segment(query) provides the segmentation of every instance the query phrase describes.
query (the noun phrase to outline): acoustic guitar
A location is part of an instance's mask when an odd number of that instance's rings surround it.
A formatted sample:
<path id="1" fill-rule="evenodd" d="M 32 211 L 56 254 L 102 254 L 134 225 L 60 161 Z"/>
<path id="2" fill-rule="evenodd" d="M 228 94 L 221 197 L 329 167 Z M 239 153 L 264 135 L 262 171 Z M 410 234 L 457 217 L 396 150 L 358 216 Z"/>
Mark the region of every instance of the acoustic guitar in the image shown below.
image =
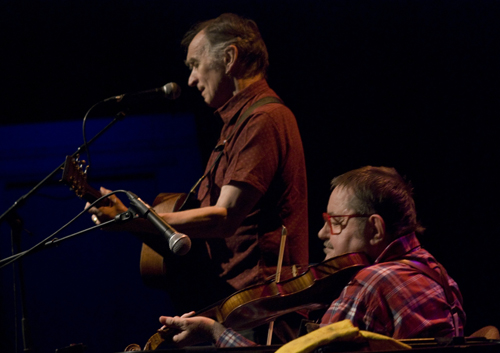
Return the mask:
<path id="1" fill-rule="evenodd" d="M 153 249 L 154 245 L 151 242 L 152 247 L 146 244 L 155 236 L 138 233 L 132 233 L 145 242 L 142 246 L 140 261 L 140 271 L 143 282 L 149 287 L 165 289 L 165 278 L 167 275 L 167 267 L 166 262 L 163 256 Z M 67 156 L 64 164 L 62 177 L 60 181 L 69 186 L 76 194 L 80 198 L 92 203 L 102 196 L 100 192 L 88 184 L 87 179 L 87 174 L 85 170 L 85 161 L 81 161 L 71 156 Z M 185 202 L 187 195 L 183 193 L 161 193 L 155 199 L 153 205 L 154 210 L 160 213 L 177 211 Z M 112 205 L 108 199 L 104 199 L 95 206 L 99 207 Z M 194 202 L 190 201 L 188 206 L 195 207 Z M 171 257 L 176 257 L 172 253 Z"/>

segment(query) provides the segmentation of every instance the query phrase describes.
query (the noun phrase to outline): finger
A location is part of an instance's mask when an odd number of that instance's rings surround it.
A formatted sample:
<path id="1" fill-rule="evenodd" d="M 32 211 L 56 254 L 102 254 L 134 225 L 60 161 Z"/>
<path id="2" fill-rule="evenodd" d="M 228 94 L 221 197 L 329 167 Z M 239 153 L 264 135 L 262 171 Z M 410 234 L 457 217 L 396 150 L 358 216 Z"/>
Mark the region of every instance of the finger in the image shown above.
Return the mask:
<path id="1" fill-rule="evenodd" d="M 101 186 L 100 188 L 100 192 L 102 196 L 104 196 L 110 194 L 112 191 Z M 116 199 L 117 198 L 113 195 L 111 195 L 107 198 L 113 203 L 115 203 Z"/>
<path id="2" fill-rule="evenodd" d="M 112 204 L 117 204 L 118 200 L 118 199 L 116 195 L 112 195 L 107 198 L 111 201 Z"/>
<path id="3" fill-rule="evenodd" d="M 120 199 L 114 194 L 110 195 L 108 197 L 108 198 L 112 204 L 117 206 L 120 207 L 122 206 L 122 203 Z M 101 187 L 101 193 L 103 196 L 111 193 L 113 191 Z"/>
<path id="4" fill-rule="evenodd" d="M 191 312 L 186 313 L 181 316 L 181 318 L 183 318 L 190 317 L 194 315 L 195 311 L 191 311 Z"/>
<path id="5" fill-rule="evenodd" d="M 103 212 L 99 209 L 95 207 L 93 207 L 88 210 L 88 212 L 93 215 L 94 215 L 99 218 L 103 216 Z M 93 220 L 93 217 L 92 218 Z"/>
<path id="6" fill-rule="evenodd" d="M 182 343 L 182 340 L 185 339 L 186 335 L 185 331 L 181 331 L 181 332 L 173 336 L 172 337 L 172 341 L 177 344 Z"/>
<path id="7" fill-rule="evenodd" d="M 92 221 L 97 225 L 99 225 L 101 223 L 98 218 L 94 213 L 91 217 Z"/>
<path id="8" fill-rule="evenodd" d="M 88 209 L 88 212 L 92 214 L 96 214 L 98 211 L 96 207 L 90 207 L 92 208 Z M 84 209 L 86 209 L 91 205 L 88 201 L 85 205 Z"/>
<path id="9" fill-rule="evenodd" d="M 101 217 L 103 214 L 101 210 L 95 206 L 94 206 L 87 210 L 90 214 L 94 214 L 98 217 Z M 84 209 L 88 208 L 91 204 L 92 203 L 87 202 Z"/>
<path id="10" fill-rule="evenodd" d="M 106 195 L 112 192 L 111 191 L 111 190 L 105 188 L 101 186 L 100 189 L 100 191 L 102 195 Z"/>
<path id="11" fill-rule="evenodd" d="M 177 322 L 175 321 L 179 318 L 177 317 L 175 317 L 161 316 L 159 320 L 162 325 L 169 327 L 175 327 L 179 326 Z"/>

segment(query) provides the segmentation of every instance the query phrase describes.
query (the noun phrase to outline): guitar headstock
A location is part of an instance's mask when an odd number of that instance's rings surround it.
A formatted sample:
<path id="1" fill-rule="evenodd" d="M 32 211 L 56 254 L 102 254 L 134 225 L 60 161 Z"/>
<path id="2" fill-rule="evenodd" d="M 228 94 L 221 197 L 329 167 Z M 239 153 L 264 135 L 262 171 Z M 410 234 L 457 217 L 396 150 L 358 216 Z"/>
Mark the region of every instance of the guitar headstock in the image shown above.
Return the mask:
<path id="1" fill-rule="evenodd" d="M 101 196 L 100 192 L 92 187 L 87 182 L 87 174 L 85 169 L 84 171 L 85 161 L 80 161 L 71 156 L 67 156 L 64 164 L 62 177 L 60 181 L 67 185 L 75 192 L 77 196 L 84 199 L 89 202 L 93 202 Z M 109 199 L 104 199 L 96 205 L 98 207 L 111 205 Z"/>

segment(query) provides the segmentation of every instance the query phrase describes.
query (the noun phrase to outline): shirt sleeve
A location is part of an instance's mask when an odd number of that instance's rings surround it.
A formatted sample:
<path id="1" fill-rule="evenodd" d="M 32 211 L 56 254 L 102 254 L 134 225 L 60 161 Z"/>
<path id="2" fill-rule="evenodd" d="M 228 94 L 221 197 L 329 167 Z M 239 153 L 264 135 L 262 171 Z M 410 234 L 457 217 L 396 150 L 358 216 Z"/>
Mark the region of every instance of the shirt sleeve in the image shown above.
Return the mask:
<path id="1" fill-rule="evenodd" d="M 223 333 L 216 342 L 216 347 L 220 348 L 229 347 L 238 347 L 257 346 L 256 343 L 246 338 L 232 330 L 233 329 L 227 328 Z"/>

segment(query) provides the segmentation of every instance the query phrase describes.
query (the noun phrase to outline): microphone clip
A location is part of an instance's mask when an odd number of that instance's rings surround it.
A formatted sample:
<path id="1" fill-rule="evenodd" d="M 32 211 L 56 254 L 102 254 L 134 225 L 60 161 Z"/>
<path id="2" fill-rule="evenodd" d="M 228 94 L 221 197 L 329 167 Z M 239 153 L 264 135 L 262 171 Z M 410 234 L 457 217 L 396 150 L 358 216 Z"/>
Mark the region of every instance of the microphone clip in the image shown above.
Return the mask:
<path id="1" fill-rule="evenodd" d="M 122 213 L 117 215 L 114 217 L 115 223 L 124 223 L 129 221 L 135 218 L 137 218 L 137 214 L 130 208 L 128 210 Z"/>

